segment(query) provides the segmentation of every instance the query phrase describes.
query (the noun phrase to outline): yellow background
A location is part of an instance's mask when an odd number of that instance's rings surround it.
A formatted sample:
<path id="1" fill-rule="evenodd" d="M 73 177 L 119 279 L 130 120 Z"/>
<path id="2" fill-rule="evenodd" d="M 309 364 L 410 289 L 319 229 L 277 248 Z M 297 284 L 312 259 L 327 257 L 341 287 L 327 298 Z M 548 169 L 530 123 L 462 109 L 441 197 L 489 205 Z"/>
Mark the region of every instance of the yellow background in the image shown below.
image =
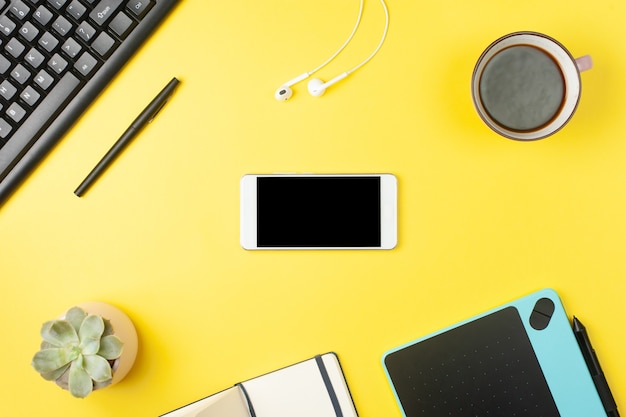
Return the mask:
<path id="1" fill-rule="evenodd" d="M 3 376 L 0 380 L 0 416 L 156 416 L 241 381 L 329 350 L 339 354 L 360 417 L 401 416 L 379 362 L 386 350 L 539 289 L 550 286 L 559 292 L 569 314 L 576 314 L 586 324 L 618 403 L 626 409 L 626 290 L 626 75 L 626 3 L 622 0 L 437 1 L 389 0 L 390 28 L 386 43 L 373 61 L 317 98 L 310 97 L 303 82 L 288 103 L 273 100 L 276 87 L 323 62 L 346 39 L 356 18 L 358 0 L 245 0 L 241 1 L 183 0 L 167 21 L 15 195 L 0 210 L 1 305 Z M 393 172 L 399 180 L 399 245 L 392 251 L 244 251 L 239 245 L 239 178 L 245 174 L 278 171 L 333 173 Z M 485 126 L 474 111 L 470 94 L 470 76 L 479 54 L 497 37 L 519 30 L 540 31 L 561 41 L 575 56 L 592 54 L 596 67 L 582 75 L 583 93 L 576 115 L 560 133 L 539 142 L 521 143 L 500 137 Z M 135 367 L 122 383 L 79 401 L 40 377 L 29 365 L 38 347 L 40 324 L 85 300 L 105 300 L 125 310 L 137 325 L 141 346 Z M 82 200 L 71 192 L 146 104 L 175 75 L 183 82 L 172 101 Z M 363 21 L 349 48 L 316 75 L 327 80 L 361 62 L 377 46 L 384 25 L 379 1 L 366 0 Z"/>

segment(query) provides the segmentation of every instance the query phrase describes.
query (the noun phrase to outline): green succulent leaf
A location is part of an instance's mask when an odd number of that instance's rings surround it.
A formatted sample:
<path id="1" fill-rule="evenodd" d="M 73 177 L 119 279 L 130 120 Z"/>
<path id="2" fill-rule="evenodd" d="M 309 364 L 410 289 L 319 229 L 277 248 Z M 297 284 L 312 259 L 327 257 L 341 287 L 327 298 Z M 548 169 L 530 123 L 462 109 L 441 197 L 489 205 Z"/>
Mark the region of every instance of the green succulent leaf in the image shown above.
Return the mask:
<path id="1" fill-rule="evenodd" d="M 40 345 L 40 350 L 42 350 L 47 349 L 54 348 L 57 347 L 52 344 L 45 341 L 42 341 Z"/>
<path id="2" fill-rule="evenodd" d="M 72 363 L 68 363 L 62 367 L 50 372 L 45 373 L 41 373 L 41 375 L 45 380 L 50 381 L 55 381 L 59 379 L 68 370 Z"/>
<path id="3" fill-rule="evenodd" d="M 36 371 L 42 374 L 46 374 L 55 371 L 60 368 L 69 363 L 75 358 L 74 353 L 63 348 L 52 348 L 39 351 L 33 356 L 32 365 Z"/>
<path id="4" fill-rule="evenodd" d="M 48 343 L 56 347 L 62 347 L 70 345 L 78 345 L 79 341 L 77 333 L 69 322 L 65 320 L 56 320 L 52 321 L 49 321 L 43 324 L 40 333 L 43 340 Z"/>
<path id="5" fill-rule="evenodd" d="M 97 382 L 104 382 L 112 378 L 111 366 L 107 360 L 100 356 L 96 355 L 88 355 L 83 357 L 84 368 L 91 379 Z"/>
<path id="6" fill-rule="evenodd" d="M 102 335 L 103 336 L 105 336 L 112 335 L 114 332 L 112 325 L 109 319 L 103 318 L 103 320 L 105 327 L 104 331 Z"/>
<path id="7" fill-rule="evenodd" d="M 102 382 L 94 382 L 93 387 L 94 385 L 94 390 L 101 389 L 106 387 L 112 384 L 112 379 Z"/>
<path id="8" fill-rule="evenodd" d="M 102 318 L 96 315 L 88 315 L 82 323 L 79 332 L 81 352 L 85 355 L 92 355 L 97 353 L 100 348 L 100 339 L 104 329 L 104 324 Z"/>
<path id="9" fill-rule="evenodd" d="M 92 392 L 93 388 L 93 383 L 91 378 L 83 366 L 82 357 L 72 363 L 69 372 L 69 382 L 68 387 L 71 394 L 75 397 L 80 398 L 84 398 Z"/>
<path id="10" fill-rule="evenodd" d="M 100 342 L 100 348 L 97 354 L 108 360 L 113 360 L 119 358 L 122 352 L 123 348 L 123 343 L 117 336 L 113 335 L 109 335 L 102 338 Z"/>
<path id="11" fill-rule="evenodd" d="M 78 307 L 74 307 L 67 311 L 65 316 L 65 320 L 66 320 L 70 323 L 78 334 L 80 328 L 83 321 L 87 316 L 87 314 L 82 308 Z"/>

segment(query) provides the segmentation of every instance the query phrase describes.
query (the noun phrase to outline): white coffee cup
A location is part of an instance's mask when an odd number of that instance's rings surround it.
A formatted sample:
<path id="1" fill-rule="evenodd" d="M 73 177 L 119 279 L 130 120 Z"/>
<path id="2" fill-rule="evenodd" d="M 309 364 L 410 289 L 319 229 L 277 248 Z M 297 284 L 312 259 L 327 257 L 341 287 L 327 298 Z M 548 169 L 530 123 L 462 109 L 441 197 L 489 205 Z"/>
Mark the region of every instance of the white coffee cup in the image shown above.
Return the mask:
<path id="1" fill-rule="evenodd" d="M 472 78 L 472 95 L 475 107 L 479 115 L 491 129 L 507 138 L 526 141 L 544 138 L 558 131 L 570 120 L 578 105 L 581 93 L 581 85 L 580 72 L 590 69 L 593 65 L 589 55 L 575 59 L 562 44 L 546 35 L 534 32 L 516 32 L 498 39 L 487 48 L 477 61 Z"/>

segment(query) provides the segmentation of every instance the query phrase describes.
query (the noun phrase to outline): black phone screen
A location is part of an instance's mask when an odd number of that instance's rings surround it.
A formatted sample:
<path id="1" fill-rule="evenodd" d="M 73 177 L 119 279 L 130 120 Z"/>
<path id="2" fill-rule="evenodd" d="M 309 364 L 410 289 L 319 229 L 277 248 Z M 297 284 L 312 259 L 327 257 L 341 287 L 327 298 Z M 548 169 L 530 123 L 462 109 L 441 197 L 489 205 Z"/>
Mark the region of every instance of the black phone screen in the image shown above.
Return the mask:
<path id="1" fill-rule="evenodd" d="M 381 182 L 379 176 L 314 176 L 291 177 L 290 176 L 257 177 L 257 246 L 262 247 L 381 247 Z"/>

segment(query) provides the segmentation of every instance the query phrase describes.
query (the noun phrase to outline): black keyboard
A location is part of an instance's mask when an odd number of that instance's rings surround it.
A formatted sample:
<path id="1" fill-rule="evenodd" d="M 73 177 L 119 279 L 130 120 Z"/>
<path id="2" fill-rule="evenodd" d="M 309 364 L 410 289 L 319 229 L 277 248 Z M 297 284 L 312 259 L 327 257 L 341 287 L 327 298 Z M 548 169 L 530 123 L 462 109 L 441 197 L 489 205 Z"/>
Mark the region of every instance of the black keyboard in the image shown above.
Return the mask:
<path id="1" fill-rule="evenodd" d="M 84 111 L 165 17 L 179 0 L 0 0 L 0 204 L 2 204 Z"/>

